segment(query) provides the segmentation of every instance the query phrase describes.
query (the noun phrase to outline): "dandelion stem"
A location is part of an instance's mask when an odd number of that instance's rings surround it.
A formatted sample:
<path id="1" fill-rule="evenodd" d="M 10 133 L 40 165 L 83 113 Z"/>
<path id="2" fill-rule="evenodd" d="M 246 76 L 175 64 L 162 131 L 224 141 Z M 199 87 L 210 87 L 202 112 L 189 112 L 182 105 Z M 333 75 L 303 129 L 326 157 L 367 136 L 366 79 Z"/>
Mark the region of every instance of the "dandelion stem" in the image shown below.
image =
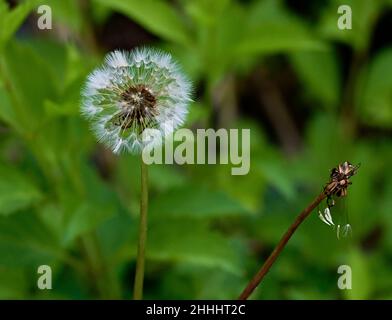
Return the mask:
<path id="1" fill-rule="evenodd" d="M 271 267 L 282 251 L 291 237 L 298 227 L 310 214 L 327 196 L 327 193 L 324 191 L 319 195 L 299 214 L 295 220 L 288 229 L 261 268 L 254 277 L 249 283 L 240 296 L 238 300 L 245 300 L 249 298 L 249 297 L 261 282 L 270 269 Z"/>
<path id="2" fill-rule="evenodd" d="M 147 222 L 148 200 L 148 170 L 147 163 L 146 165 L 141 157 L 141 191 L 140 212 L 139 233 L 138 246 L 136 266 L 136 270 L 134 286 L 134 300 L 141 300 L 143 297 L 143 286 L 144 274 L 145 256 L 145 252 L 147 236 Z"/>

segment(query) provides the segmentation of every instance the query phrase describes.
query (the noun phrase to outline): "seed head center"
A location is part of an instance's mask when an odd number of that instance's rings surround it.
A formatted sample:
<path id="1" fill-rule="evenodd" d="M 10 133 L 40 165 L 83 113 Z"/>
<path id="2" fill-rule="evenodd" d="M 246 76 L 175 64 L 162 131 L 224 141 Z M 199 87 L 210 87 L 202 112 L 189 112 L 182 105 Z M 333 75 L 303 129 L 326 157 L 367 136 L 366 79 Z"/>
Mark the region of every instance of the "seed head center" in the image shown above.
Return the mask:
<path id="1" fill-rule="evenodd" d="M 140 112 L 141 115 L 144 115 L 145 112 L 152 113 L 156 105 L 156 99 L 154 95 L 145 86 L 139 85 L 137 86 L 133 86 L 124 91 L 121 96 L 122 100 L 122 107 L 128 111 L 134 110 L 135 111 Z"/>
<path id="2" fill-rule="evenodd" d="M 142 85 L 135 86 L 132 86 L 122 92 L 120 103 L 119 103 L 121 110 L 112 120 L 113 125 L 119 126 L 123 129 L 128 129 L 135 125 L 135 127 L 139 128 L 140 133 L 152 123 L 155 115 L 157 115 L 157 101 L 155 97 L 149 89 Z"/>

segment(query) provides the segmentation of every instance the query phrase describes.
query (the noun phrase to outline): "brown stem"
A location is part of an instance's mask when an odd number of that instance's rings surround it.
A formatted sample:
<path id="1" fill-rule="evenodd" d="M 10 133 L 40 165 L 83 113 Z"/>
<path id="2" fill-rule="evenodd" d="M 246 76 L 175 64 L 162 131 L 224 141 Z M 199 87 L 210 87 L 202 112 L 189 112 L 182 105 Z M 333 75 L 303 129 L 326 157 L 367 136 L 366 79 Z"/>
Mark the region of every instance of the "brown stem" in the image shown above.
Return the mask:
<path id="1" fill-rule="evenodd" d="M 327 196 L 327 192 L 324 191 L 316 197 L 309 205 L 308 207 L 301 212 L 283 236 L 280 241 L 275 248 L 261 268 L 254 277 L 249 283 L 240 296 L 238 300 L 246 300 L 252 293 L 261 282 L 269 270 L 284 248 L 291 237 L 298 227 L 310 214 Z"/>

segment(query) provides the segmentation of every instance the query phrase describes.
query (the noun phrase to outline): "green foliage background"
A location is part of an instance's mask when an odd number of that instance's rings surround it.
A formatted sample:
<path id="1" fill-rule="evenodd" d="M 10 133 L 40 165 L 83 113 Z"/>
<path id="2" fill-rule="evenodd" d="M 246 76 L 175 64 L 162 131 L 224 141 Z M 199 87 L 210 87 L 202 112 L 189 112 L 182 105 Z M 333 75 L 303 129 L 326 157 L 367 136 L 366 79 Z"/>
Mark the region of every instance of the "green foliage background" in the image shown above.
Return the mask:
<path id="1" fill-rule="evenodd" d="M 88 73 L 99 64 L 107 50 L 95 34 L 115 14 L 120 14 L 135 23 L 153 38 L 147 43 L 172 52 L 195 83 L 195 98 L 186 128 L 223 127 L 251 128 L 251 172 L 245 176 L 230 176 L 230 166 L 189 166 L 155 165 L 150 168 L 151 201 L 150 206 L 145 297 L 160 299 L 235 299 L 299 211 L 321 190 L 328 177 L 329 169 L 346 160 L 363 164 L 350 189 L 347 203 L 354 235 L 349 241 L 337 240 L 333 232 L 313 214 L 300 228 L 253 298 L 258 299 L 392 299 L 392 293 L 392 201 L 391 140 L 392 118 L 392 46 L 386 35 L 390 30 L 381 30 L 387 40 L 375 40 L 376 28 L 385 17 L 391 18 L 391 0 L 345 0 L 313 1 L 308 15 L 295 11 L 290 1 L 268 0 L 172 0 L 69 0 L 23 1 L 11 8 L 5 0 L 0 2 L 0 299 L 62 299 L 131 298 L 135 263 L 140 175 L 138 157 L 126 155 L 117 158 L 97 143 L 79 112 L 80 89 Z M 299 140 L 295 145 L 289 144 L 284 120 L 273 123 L 274 111 L 258 118 L 252 110 L 260 107 L 259 98 L 271 92 L 249 87 L 249 79 L 261 72 L 262 82 L 272 78 L 296 129 Z M 353 273 L 353 290 L 342 291 L 337 288 L 337 267 L 343 264 L 351 265 Z M 37 290 L 37 267 L 43 264 L 51 265 L 53 272 L 53 290 Z M 344 31 L 337 29 L 337 9 L 340 4 L 351 5 L 353 13 L 353 29 Z M 37 30 L 37 6 L 44 3 L 52 8 L 53 30 Z M 295 82 L 295 92 L 279 92 L 280 80 L 288 78 Z M 248 100 L 240 99 L 245 90 Z"/>

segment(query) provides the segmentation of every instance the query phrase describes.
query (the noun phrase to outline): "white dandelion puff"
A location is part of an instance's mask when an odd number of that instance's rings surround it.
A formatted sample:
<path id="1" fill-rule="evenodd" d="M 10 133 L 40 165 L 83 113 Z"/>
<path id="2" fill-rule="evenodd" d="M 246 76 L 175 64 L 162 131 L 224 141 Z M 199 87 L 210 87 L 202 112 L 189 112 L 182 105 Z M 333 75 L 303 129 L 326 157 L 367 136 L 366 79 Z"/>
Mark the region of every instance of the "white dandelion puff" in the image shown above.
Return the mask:
<path id="1" fill-rule="evenodd" d="M 92 72 L 88 77 L 82 93 L 82 114 L 91 121 L 93 129 L 98 139 L 107 145 L 115 153 L 120 153 L 125 151 L 133 153 L 141 152 L 146 144 L 143 140 L 143 132 L 147 129 L 157 129 L 161 134 L 160 140 L 183 124 L 188 112 L 188 105 L 191 100 L 190 95 L 191 87 L 190 82 L 182 72 L 169 54 L 154 49 L 142 48 L 130 52 L 114 51 L 106 56 L 103 65 Z M 155 144 L 163 141 L 149 141 Z"/>

